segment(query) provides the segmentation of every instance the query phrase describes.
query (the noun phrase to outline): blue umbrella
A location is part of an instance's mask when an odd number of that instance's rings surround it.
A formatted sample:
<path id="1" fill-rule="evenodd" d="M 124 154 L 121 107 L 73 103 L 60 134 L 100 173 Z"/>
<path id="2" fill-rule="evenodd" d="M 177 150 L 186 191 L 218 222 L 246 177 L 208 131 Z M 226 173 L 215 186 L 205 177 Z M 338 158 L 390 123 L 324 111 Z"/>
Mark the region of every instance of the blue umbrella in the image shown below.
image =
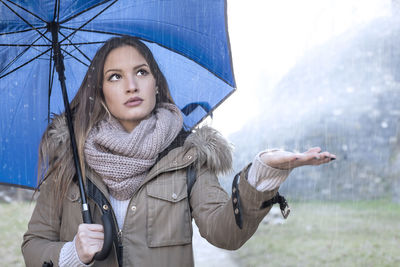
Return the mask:
<path id="1" fill-rule="evenodd" d="M 37 187 L 37 151 L 41 136 L 49 121 L 51 113 L 59 113 L 64 111 L 63 96 L 60 83 L 57 76 L 65 76 L 65 85 L 69 97 L 73 97 L 78 89 L 92 57 L 99 46 L 112 36 L 131 35 L 140 38 L 152 51 L 167 79 L 174 101 L 182 111 L 186 128 L 192 128 L 208 115 L 227 97 L 234 91 L 235 86 L 227 27 L 225 0 L 152 0 L 120 0 L 110 1 L 88 0 L 68 0 L 16 1 L 0 0 L 0 139 L 1 143 L 0 162 L 0 183 L 31 188 Z M 62 65 L 56 68 L 55 60 L 65 65 L 65 75 L 56 72 L 63 69 Z"/>

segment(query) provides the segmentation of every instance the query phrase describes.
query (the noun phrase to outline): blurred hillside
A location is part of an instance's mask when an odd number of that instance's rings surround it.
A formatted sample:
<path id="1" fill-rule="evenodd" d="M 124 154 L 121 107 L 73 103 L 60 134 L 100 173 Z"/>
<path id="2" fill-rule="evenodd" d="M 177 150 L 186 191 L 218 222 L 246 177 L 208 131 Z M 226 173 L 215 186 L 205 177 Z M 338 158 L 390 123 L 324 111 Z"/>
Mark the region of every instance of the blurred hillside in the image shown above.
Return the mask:
<path id="1" fill-rule="evenodd" d="M 333 40 L 308 52 L 279 83 L 273 94 L 258 92 L 263 107 L 257 119 L 250 120 L 244 128 L 230 137 L 236 148 L 235 160 L 236 166 L 242 166 L 253 159 L 255 152 L 268 148 L 283 148 L 288 150 L 303 151 L 312 146 L 318 146 L 337 155 L 338 160 L 325 166 L 300 168 L 292 172 L 290 179 L 282 186 L 281 190 L 293 199 L 354 200 L 388 197 L 400 201 L 399 181 L 400 167 L 400 40 L 400 20 L 393 18 L 382 18 L 347 32 Z"/>

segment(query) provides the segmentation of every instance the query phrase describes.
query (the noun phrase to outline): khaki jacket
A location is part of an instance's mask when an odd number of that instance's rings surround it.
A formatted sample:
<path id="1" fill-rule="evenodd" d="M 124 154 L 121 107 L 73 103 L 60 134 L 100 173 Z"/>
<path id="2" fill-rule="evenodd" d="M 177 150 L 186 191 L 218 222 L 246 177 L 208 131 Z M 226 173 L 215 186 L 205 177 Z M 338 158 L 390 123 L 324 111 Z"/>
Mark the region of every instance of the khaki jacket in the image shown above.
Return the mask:
<path id="1" fill-rule="evenodd" d="M 192 217 L 198 226 L 201 236 L 217 247 L 232 250 L 240 248 L 255 232 L 259 224 L 270 208 L 260 209 L 261 203 L 272 198 L 277 191 L 260 192 L 247 183 L 246 172 L 242 172 L 239 184 L 243 223 L 242 230 L 236 225 L 232 201 L 219 184 L 216 174 L 231 167 L 231 151 L 226 141 L 214 130 L 206 126 L 187 137 L 184 146 L 173 149 L 154 166 L 131 199 L 128 208 L 122 232 L 123 258 L 123 266 L 193 266 L 192 235 Z M 48 179 L 42 184 L 36 205 L 23 240 L 22 250 L 27 266 L 41 266 L 45 262 L 51 262 L 58 267 L 60 250 L 66 242 L 72 241 L 82 220 L 79 191 L 77 185 L 73 184 L 70 188 L 61 210 L 56 210 L 52 201 L 52 180 Z M 193 163 L 197 165 L 197 178 L 188 198 L 187 190 L 186 168 Z M 101 178 L 91 171 L 86 175 L 103 193 L 109 200 L 109 193 Z M 114 247 L 108 258 L 103 261 L 94 262 L 94 266 L 118 266 Z M 101 209 L 89 198 L 89 205 L 94 223 L 101 223 Z M 189 201 L 192 209 L 190 213 Z"/>

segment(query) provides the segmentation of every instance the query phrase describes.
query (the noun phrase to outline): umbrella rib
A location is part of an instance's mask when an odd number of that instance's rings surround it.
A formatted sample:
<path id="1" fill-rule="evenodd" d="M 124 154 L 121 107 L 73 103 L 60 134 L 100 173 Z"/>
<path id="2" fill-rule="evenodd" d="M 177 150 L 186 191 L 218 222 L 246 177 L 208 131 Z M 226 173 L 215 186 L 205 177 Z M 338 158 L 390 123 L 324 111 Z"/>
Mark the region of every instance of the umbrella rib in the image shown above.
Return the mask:
<path id="1" fill-rule="evenodd" d="M 85 26 L 92 21 L 97 17 L 100 15 L 110 7 L 115 4 L 118 0 L 114 0 L 111 4 L 106 7 L 93 17 L 89 20 L 83 24 L 73 32 L 69 34 L 66 38 L 65 38 L 59 43 L 62 43 L 68 38 L 74 34 Z"/>
<path id="2" fill-rule="evenodd" d="M 99 41 L 95 42 L 83 42 L 77 43 L 65 44 L 61 44 L 61 46 L 68 46 L 83 45 L 98 44 L 103 44 L 106 42 L 104 41 Z"/>
<path id="3" fill-rule="evenodd" d="M 52 45 L 48 45 L 32 44 L 0 44 L 0 47 L 4 46 L 9 47 L 49 47 Z M 41 38 L 40 36 L 39 40 Z"/>
<path id="4" fill-rule="evenodd" d="M 60 24 L 66 23 L 67 22 L 88 11 L 107 2 L 111 1 L 110 0 L 106 0 L 102 2 L 101 2 L 90 7 L 70 17 L 60 22 Z"/>
<path id="5" fill-rule="evenodd" d="M 58 4 L 58 0 L 57 0 L 55 1 L 54 2 L 54 10 L 53 17 L 53 21 L 55 21 L 57 9 Z"/>
<path id="6" fill-rule="evenodd" d="M 28 51 L 30 47 L 28 47 L 25 49 L 13 59 L 1 70 L 0 69 L 0 73 L 1 73 L 7 69 L 19 58 L 27 51 Z M 38 37 L 32 44 L 32 45 L 41 38 L 42 37 Z"/>
<path id="7" fill-rule="evenodd" d="M 53 62 L 52 58 L 53 56 L 53 52 L 52 48 L 50 52 L 49 65 L 49 75 L 48 82 L 49 80 L 48 89 L 48 115 L 47 113 L 48 124 L 50 121 L 50 99 L 52 91 L 52 87 L 54 78 L 54 74 L 55 66 L 51 63 Z"/>
<path id="8" fill-rule="evenodd" d="M 0 33 L 0 36 L 4 35 L 15 34 L 19 33 L 26 32 L 34 30 L 35 29 L 30 29 L 32 28 L 18 31 L 10 32 Z M 43 29 L 47 27 L 42 26 L 44 27 L 37 27 L 37 29 Z"/>
<path id="9" fill-rule="evenodd" d="M 16 6 L 30 14 L 40 20 L 45 23 L 47 23 L 47 22 L 36 14 L 33 13 L 20 5 L 17 4 L 9 0 L 5 0 L 8 2 Z"/>
<path id="10" fill-rule="evenodd" d="M 91 62 L 90 58 L 84 53 L 82 52 L 76 44 L 72 43 L 72 42 L 68 37 L 67 39 L 70 43 L 70 44 L 74 46 L 76 50 L 80 52 L 89 62 Z M 60 34 L 61 35 L 64 37 L 66 36 L 60 31 L 58 31 Z"/>
<path id="11" fill-rule="evenodd" d="M 98 33 L 112 35 L 120 36 L 124 36 L 124 34 L 120 34 L 112 32 L 109 32 L 97 30 L 89 30 L 85 29 L 77 28 L 70 27 L 60 26 L 60 28 L 71 30 L 73 30 L 77 32 L 78 31 L 90 32 L 94 33 Z"/>
<path id="12" fill-rule="evenodd" d="M 5 1 L 1 0 L 0 1 L 1 2 L 15 14 L 23 21 L 28 25 L 34 30 L 38 32 L 42 37 L 46 39 L 50 42 L 52 41 L 49 39 L 41 32 L 35 27 L 26 20 L 19 14 L 9 6 L 5 3 L 3 2 Z"/>
<path id="13" fill-rule="evenodd" d="M 0 79 L 1 79 L 10 74 L 21 68 L 26 65 L 38 58 L 44 54 L 51 50 L 51 48 L 48 49 L 35 57 L 31 59 L 23 64 L 19 66 L 7 73 L 1 76 L 0 75 Z"/>
<path id="14" fill-rule="evenodd" d="M 82 61 L 78 58 L 73 55 L 64 49 L 61 48 L 61 50 L 65 52 L 67 54 L 73 58 L 87 67 L 89 67 L 89 65 Z"/>

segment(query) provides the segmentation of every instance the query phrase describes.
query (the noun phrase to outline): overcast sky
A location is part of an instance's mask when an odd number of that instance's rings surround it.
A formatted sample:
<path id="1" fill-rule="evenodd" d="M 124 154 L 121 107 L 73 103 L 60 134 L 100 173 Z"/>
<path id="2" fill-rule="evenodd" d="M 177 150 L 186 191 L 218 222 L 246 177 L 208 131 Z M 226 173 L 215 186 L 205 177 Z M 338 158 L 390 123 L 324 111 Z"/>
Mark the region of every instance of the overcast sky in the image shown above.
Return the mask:
<path id="1" fill-rule="evenodd" d="M 237 91 L 216 110 L 212 121 L 208 120 L 207 123 L 215 127 L 226 136 L 240 129 L 249 117 L 256 116 L 258 108 L 262 104 L 257 101 L 258 97 L 255 92 L 258 88 L 265 88 L 265 95 L 304 53 L 317 45 L 321 44 L 355 26 L 360 25 L 378 17 L 387 16 L 391 14 L 390 6 L 391 0 L 290 0 L 272 1 L 250 0 L 243 1 L 235 0 L 228 0 L 228 23 L 235 75 L 237 84 Z"/>

